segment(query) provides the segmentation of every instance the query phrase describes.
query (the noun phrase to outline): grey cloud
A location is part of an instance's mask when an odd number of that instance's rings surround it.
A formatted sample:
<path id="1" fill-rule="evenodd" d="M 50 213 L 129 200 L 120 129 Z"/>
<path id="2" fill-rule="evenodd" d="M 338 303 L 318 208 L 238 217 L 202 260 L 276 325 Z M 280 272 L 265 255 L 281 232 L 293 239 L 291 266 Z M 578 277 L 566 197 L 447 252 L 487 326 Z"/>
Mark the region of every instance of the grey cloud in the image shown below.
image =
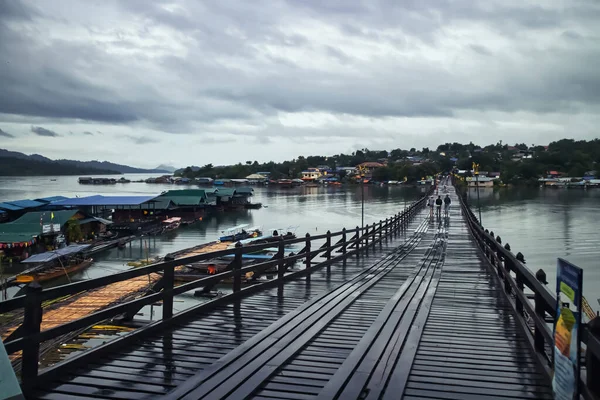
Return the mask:
<path id="1" fill-rule="evenodd" d="M 15 138 L 15 136 L 1 129 L 0 130 L 0 136 L 10 138 Z"/>
<path id="2" fill-rule="evenodd" d="M 56 137 L 60 136 L 59 134 L 51 130 L 42 127 L 36 126 L 31 126 L 31 131 L 39 136 L 52 137 Z"/>
<path id="3" fill-rule="evenodd" d="M 481 55 L 489 56 L 492 55 L 491 51 L 484 46 L 475 44 L 471 44 L 470 47 L 472 50 Z"/>
<path id="4" fill-rule="evenodd" d="M 126 138 L 135 144 L 140 145 L 157 143 L 161 141 L 160 140 L 156 138 L 144 136 L 123 135 L 126 137 Z"/>
<path id="5" fill-rule="evenodd" d="M 168 133 L 199 132 L 195 127 L 221 121 L 234 121 L 246 126 L 287 113 L 310 112 L 367 117 L 382 120 L 391 117 L 454 118 L 464 110 L 548 113 L 594 111 L 600 104 L 599 50 L 593 41 L 577 40 L 579 36 L 588 37 L 592 19 L 600 15 L 597 2 L 573 1 L 561 8 L 553 8 L 551 3 L 489 1 L 483 6 L 468 0 L 441 0 L 434 2 L 382 0 L 378 1 L 285 1 L 275 4 L 267 0 L 253 2 L 207 1 L 148 2 L 139 0 L 116 0 L 99 3 L 98 15 L 124 20 L 118 27 L 102 25 L 102 18 L 92 18 L 89 10 L 77 2 L 61 1 L 51 13 L 22 3 L 0 1 L 0 52 L 11 62 L 0 68 L 0 83 L 4 91 L 0 99 L 0 114 L 41 118 L 28 123 L 44 124 L 48 121 L 87 121 L 93 124 L 140 126 Z M 21 29 L 24 22 L 39 27 L 60 25 L 61 30 L 87 29 L 90 38 L 42 35 L 32 29 Z M 332 30 L 337 29 L 344 39 L 335 44 L 312 36 L 310 31 L 298 31 L 295 20 Z M 490 42 L 468 43 L 468 32 L 478 26 L 485 27 L 508 43 L 501 51 Z M 461 48 L 444 48 L 441 43 L 458 26 L 467 37 Z M 538 45 L 532 37 L 549 38 L 556 36 L 565 47 Z M 378 55 L 364 57 L 355 47 L 385 46 Z M 241 130 L 235 134 L 266 135 L 264 130 Z M 132 137 L 127 140 L 142 144 L 154 139 Z M 313 129 L 301 128 L 298 133 L 317 134 Z M 284 128 L 267 134 L 287 136 Z M 468 71 L 463 69 L 462 61 L 473 61 Z M 449 60 L 451 54 L 457 63 L 439 60 L 440 54 Z M 161 35 L 151 40 L 158 26 Z"/>
<path id="6" fill-rule="evenodd" d="M 94 136 L 94 133 L 93 133 L 89 131 L 84 131 L 83 134 L 86 135 L 90 136 Z"/>

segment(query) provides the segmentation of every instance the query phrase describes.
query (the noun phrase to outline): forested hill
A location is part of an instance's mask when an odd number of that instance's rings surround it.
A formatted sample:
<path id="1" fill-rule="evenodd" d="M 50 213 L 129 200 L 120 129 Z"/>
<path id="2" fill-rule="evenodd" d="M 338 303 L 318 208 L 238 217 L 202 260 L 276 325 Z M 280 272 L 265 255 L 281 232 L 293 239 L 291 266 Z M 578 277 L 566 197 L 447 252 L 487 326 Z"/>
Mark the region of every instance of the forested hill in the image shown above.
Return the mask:
<path id="1" fill-rule="evenodd" d="M 90 175 L 107 174 L 136 173 L 167 173 L 170 171 L 165 168 L 147 169 L 139 168 L 103 161 L 80 161 L 64 159 L 53 160 L 38 154 L 27 155 L 23 153 L 0 149 L 0 159 L 4 160 L 0 166 L 0 176 L 37 175 L 75 175 L 86 174 Z"/>
<path id="2" fill-rule="evenodd" d="M 9 157 L 0 155 L 0 176 L 41 176 L 64 175 L 97 175 L 120 174 L 119 172 L 106 169 L 101 169 L 86 167 L 81 167 L 63 164 L 52 160 L 46 161 Z"/>

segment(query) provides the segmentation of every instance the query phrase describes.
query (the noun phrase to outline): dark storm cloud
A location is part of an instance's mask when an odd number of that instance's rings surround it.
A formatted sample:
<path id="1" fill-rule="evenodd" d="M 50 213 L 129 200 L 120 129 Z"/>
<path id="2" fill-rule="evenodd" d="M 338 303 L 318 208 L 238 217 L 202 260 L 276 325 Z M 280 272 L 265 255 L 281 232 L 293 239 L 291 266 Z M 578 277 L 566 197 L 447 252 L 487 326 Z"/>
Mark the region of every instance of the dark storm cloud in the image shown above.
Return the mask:
<path id="1" fill-rule="evenodd" d="M 52 137 L 56 137 L 60 136 L 59 134 L 51 130 L 42 127 L 36 126 L 32 126 L 31 128 L 31 132 L 32 132 L 39 136 Z"/>
<path id="2" fill-rule="evenodd" d="M 0 136 L 10 138 L 15 138 L 15 136 L 1 129 L 0 130 Z"/>
<path id="3" fill-rule="evenodd" d="M 313 112 L 383 119 L 391 117 L 457 118 L 459 113 L 470 110 L 545 113 L 567 111 L 574 114 L 600 105 L 600 54 L 594 34 L 582 30 L 600 16 L 600 6 L 595 1 L 574 1 L 557 8 L 550 3 L 454 0 L 427 2 L 414 0 L 344 1 L 281 1 L 259 0 L 255 2 L 207 1 L 150 2 L 139 0 L 113 0 L 96 4 L 97 17 L 79 2 L 61 2 L 52 13 L 33 2 L 0 1 L 0 53 L 6 61 L 0 69 L 0 113 L 54 120 L 70 120 L 112 125 L 147 125 L 164 133 L 194 132 L 194 125 L 229 120 L 246 126 L 285 113 Z M 481 35 L 481 31 L 501 37 L 503 44 L 499 49 L 494 40 Z M 128 138 L 136 144 L 149 143 L 153 138 Z M 46 27 L 57 35 L 40 33 Z M 114 20 L 122 24 L 104 23 Z"/>

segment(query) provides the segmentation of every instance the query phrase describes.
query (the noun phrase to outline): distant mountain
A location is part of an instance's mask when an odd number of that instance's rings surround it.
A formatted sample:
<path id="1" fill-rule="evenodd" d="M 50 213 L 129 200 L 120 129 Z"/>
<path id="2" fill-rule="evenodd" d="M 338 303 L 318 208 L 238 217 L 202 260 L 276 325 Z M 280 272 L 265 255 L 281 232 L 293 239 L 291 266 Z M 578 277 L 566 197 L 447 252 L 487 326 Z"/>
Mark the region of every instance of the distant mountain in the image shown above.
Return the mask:
<path id="1" fill-rule="evenodd" d="M 164 168 L 148 169 L 137 168 L 105 161 L 81 161 L 61 159 L 59 160 L 53 160 L 38 154 L 27 155 L 19 152 L 10 151 L 5 149 L 0 149 L 0 157 L 3 161 L 0 165 L 0 176 L 28 175 L 72 175 L 85 174 L 89 175 L 98 174 L 144 173 L 169 173 L 173 171 Z M 19 173 L 15 170 L 17 166 L 22 169 L 23 173 Z M 11 165 L 9 160 L 13 160 L 14 167 Z M 48 165 L 48 169 L 44 169 L 44 165 Z M 27 162 L 33 163 L 27 167 Z"/>
<path id="2" fill-rule="evenodd" d="M 156 166 L 156 170 L 161 170 L 166 171 L 172 173 L 176 171 L 176 168 L 172 166 L 163 164 L 162 164 L 157 167 Z"/>
<path id="3" fill-rule="evenodd" d="M 0 153 L 0 176 L 41 176 L 64 175 L 81 175 L 79 176 L 99 174 L 106 175 L 119 173 L 113 170 L 84 167 L 80 167 L 72 165 L 66 165 L 52 160 L 46 161 L 41 161 L 34 159 L 28 159 L 20 157 L 7 157 Z"/>
<path id="4" fill-rule="evenodd" d="M 67 165 L 71 165 L 81 167 L 85 167 L 108 170 L 116 171 L 120 173 L 169 173 L 170 171 L 163 169 L 145 169 L 127 166 L 127 165 L 118 164 L 105 161 L 80 161 L 60 159 L 61 160 L 56 160 L 56 162 Z"/>

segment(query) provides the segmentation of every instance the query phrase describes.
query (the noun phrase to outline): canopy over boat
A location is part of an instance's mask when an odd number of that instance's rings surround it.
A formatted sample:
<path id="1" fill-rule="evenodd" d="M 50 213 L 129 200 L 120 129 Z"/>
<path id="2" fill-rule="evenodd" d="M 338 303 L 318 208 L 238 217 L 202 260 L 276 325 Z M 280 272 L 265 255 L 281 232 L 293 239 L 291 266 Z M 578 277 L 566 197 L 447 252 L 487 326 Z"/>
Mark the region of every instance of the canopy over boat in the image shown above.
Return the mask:
<path id="1" fill-rule="evenodd" d="M 43 263 L 57 259 L 61 257 L 70 255 L 78 253 L 90 247 L 89 243 L 82 245 L 70 245 L 66 247 L 52 251 L 42 253 L 34 255 L 22 261 L 22 263 Z"/>
<path id="2" fill-rule="evenodd" d="M 242 224 L 229 228 L 225 229 L 221 232 L 231 232 L 243 229 L 249 226 L 248 224 Z"/>
<path id="3" fill-rule="evenodd" d="M 167 219 L 161 222 L 168 224 L 179 222 L 181 221 L 181 218 L 179 217 L 174 217 Z"/>

